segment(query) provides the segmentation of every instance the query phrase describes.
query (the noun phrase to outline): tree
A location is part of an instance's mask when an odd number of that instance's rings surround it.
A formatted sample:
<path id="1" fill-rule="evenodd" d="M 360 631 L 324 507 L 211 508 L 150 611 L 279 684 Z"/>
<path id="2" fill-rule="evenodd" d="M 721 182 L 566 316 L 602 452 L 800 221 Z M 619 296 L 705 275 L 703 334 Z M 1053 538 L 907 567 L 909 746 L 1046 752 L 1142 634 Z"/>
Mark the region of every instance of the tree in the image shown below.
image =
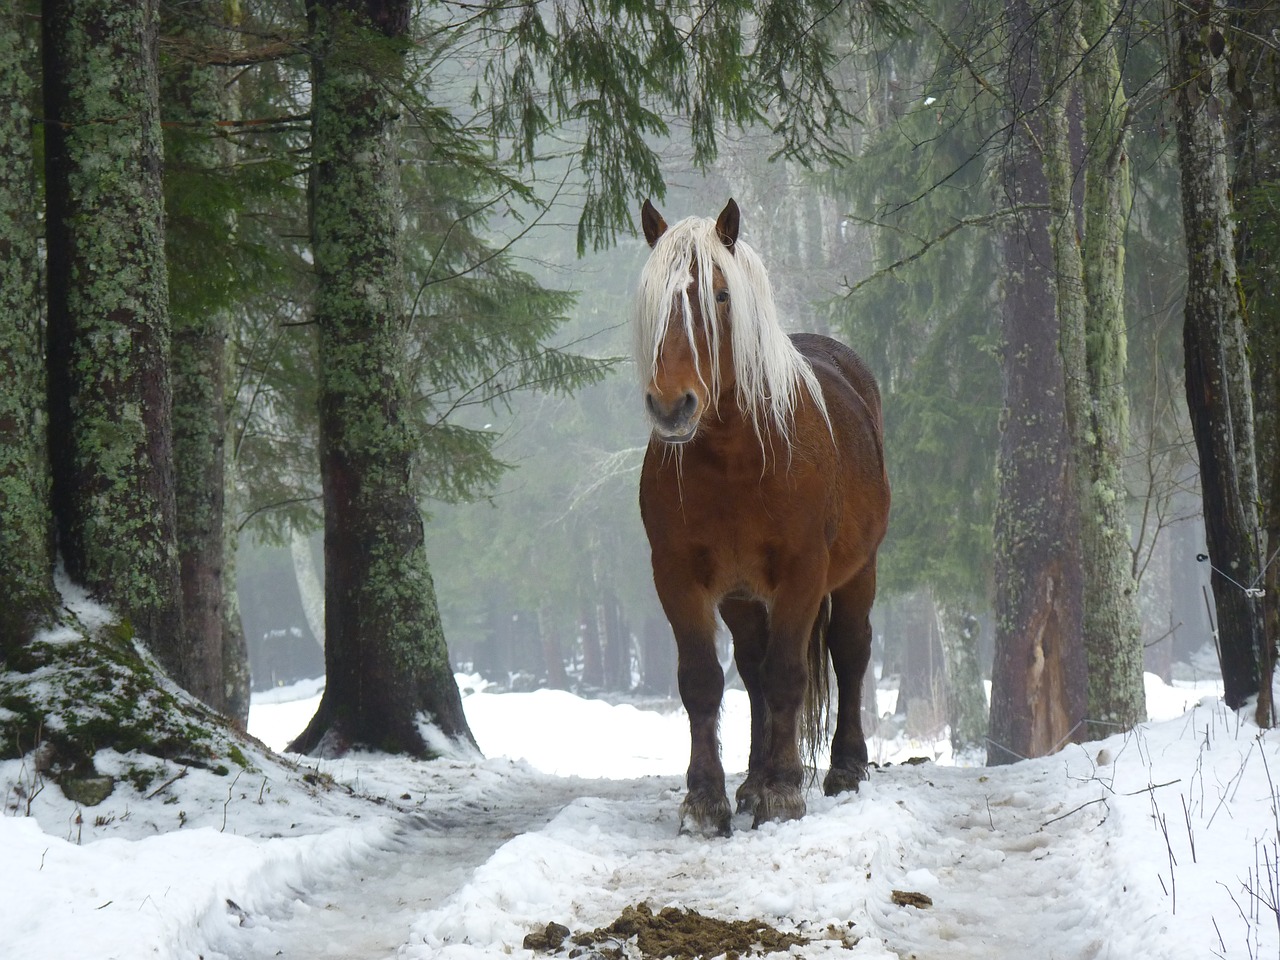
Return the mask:
<path id="1" fill-rule="evenodd" d="M 1223 40 L 1213 3 L 1192 6 L 1172 5 L 1168 55 L 1175 105 L 1187 267 L 1187 288 L 1183 328 L 1187 402 L 1198 454 L 1208 553 L 1217 619 L 1217 637 L 1226 703 L 1236 708 L 1259 690 L 1259 663 L 1264 641 L 1261 598 L 1254 594 L 1261 572 L 1256 505 L 1258 497 L 1250 371 L 1235 258 L 1235 240 L 1227 172 L 1227 154 L 1222 114 L 1225 66 L 1212 49 Z"/>
<path id="2" fill-rule="evenodd" d="M 1125 151 L 1126 107 L 1115 43 L 1119 7 L 1109 0 L 1056 3 L 1038 19 L 1040 63 L 1044 94 L 1044 160 L 1051 209 L 1056 309 L 1063 362 L 1067 422 L 1071 440 L 1081 533 L 1084 585 L 1082 631 L 1088 666 L 1088 712 L 1093 736 L 1102 736 L 1145 719 L 1142 651 L 1127 515 L 1127 493 L 1122 467 L 1128 440 L 1128 405 L 1125 387 L 1126 351 L 1123 305 L 1124 233 L 1128 210 L 1128 172 Z M 1077 189 L 1077 170 L 1083 170 L 1083 190 Z"/>
<path id="3" fill-rule="evenodd" d="M 53 562 L 52 526 L 49 521 L 49 471 L 45 439 L 43 337 L 37 233 L 34 161 L 31 134 L 31 105 L 36 95 L 30 61 L 34 45 L 20 30 L 24 10 L 22 4 L 10 4 L 0 14 L 0 152 L 8 159 L 0 167 L 0 518 L 0 593 L 6 598 L 0 606 L 0 663 L 54 616 L 56 596 L 52 580 Z"/>
<path id="4" fill-rule="evenodd" d="M 161 62 L 161 100 L 165 129 L 166 262 L 171 282 L 172 352 L 176 527 L 182 581 L 184 622 L 191 646 L 208 652 L 198 660 L 203 672 L 189 677 L 190 691 L 243 726 L 247 721 L 249 701 L 247 652 L 242 629 L 228 598 L 235 543 L 226 530 L 228 407 L 228 347 L 237 280 L 234 259 L 227 255 L 228 237 L 235 232 L 235 214 L 218 179 L 233 160 L 227 140 L 216 136 L 216 124 L 231 114 L 227 70 L 209 62 L 209 53 L 227 33 L 219 18 L 222 3 L 199 2 L 170 9 L 161 20 L 169 53 Z"/>
<path id="5" fill-rule="evenodd" d="M 43 9 L 49 323 L 50 441 L 53 470 L 53 508 L 67 573 L 121 612 L 179 684 L 197 686 L 192 678 L 208 675 L 207 651 L 189 644 L 183 628 L 180 576 L 175 535 L 168 317 L 156 55 L 157 8 L 155 3 L 48 0 Z"/>
<path id="6" fill-rule="evenodd" d="M 1074 735 L 1085 714 L 1085 667 L 1081 645 L 1082 589 L 1078 507 L 1064 400 L 1064 372 L 1057 340 L 1058 315 L 1052 274 L 1050 187 L 1037 145 L 1045 143 L 1047 120 L 1037 108 L 1048 93 L 1042 86 L 1043 39 L 1037 36 L 1037 19 L 1028 3 L 1016 0 L 1008 5 L 1011 42 L 1008 57 L 1008 85 L 1013 109 L 1003 182 L 1011 215 L 1005 237 L 1002 369 L 1004 396 L 998 475 L 1000 490 L 995 520 L 996 646 L 987 762 L 997 764 L 1052 752 Z"/>
<path id="7" fill-rule="evenodd" d="M 1261 513 L 1266 564 L 1262 572 L 1264 640 L 1261 650 L 1258 721 L 1262 725 L 1275 725 L 1277 717 L 1270 697 L 1276 652 L 1280 639 L 1280 473 L 1280 305 L 1273 293 L 1280 278 L 1280 236 L 1277 232 L 1276 206 L 1280 201 L 1280 59 L 1271 39 L 1280 28 L 1280 13 L 1274 3 L 1256 0 L 1235 5 L 1228 58 L 1233 65 L 1231 131 L 1235 163 L 1231 194 L 1238 217 L 1235 250 L 1245 301 L 1254 402 Z"/>
<path id="8" fill-rule="evenodd" d="M 326 689 L 315 717 L 290 748 L 302 752 L 339 753 L 353 744 L 429 757 L 440 752 L 440 743 L 419 725 L 424 718 L 447 740 L 475 747 L 452 675 L 426 558 L 423 525 L 416 498 L 413 435 L 409 425 L 410 384 L 406 375 L 406 293 L 401 255 L 397 104 L 387 90 L 401 86 L 412 4 L 406 0 L 375 4 L 325 0 L 311 7 L 313 56 L 312 133 L 312 223 L 317 285 L 315 314 L 319 330 L 320 458 L 325 517 Z"/>

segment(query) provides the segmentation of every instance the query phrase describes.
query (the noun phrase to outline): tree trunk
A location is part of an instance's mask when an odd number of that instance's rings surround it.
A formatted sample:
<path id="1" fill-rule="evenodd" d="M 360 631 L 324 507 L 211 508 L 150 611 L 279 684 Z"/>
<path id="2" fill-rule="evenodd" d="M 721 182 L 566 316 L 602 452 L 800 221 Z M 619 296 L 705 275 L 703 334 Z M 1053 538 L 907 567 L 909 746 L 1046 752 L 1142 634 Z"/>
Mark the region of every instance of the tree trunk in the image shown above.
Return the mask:
<path id="1" fill-rule="evenodd" d="M 453 676 L 425 552 L 424 533 L 414 482 L 415 439 L 408 424 L 407 328 L 401 254 L 398 164 L 399 105 L 388 92 L 402 84 L 411 5 L 407 0 L 377 4 L 328 0 L 313 4 L 312 223 L 317 286 L 316 313 L 320 337 L 320 458 L 325 517 L 326 687 L 318 712 L 291 750 L 332 756 L 356 745 L 426 757 L 439 755 L 438 736 L 475 750 Z"/>
<path id="2" fill-rule="evenodd" d="M 560 631 L 556 619 L 549 608 L 543 605 L 538 611 L 537 626 L 547 687 L 556 690 L 569 690 L 569 684 L 560 642 Z"/>
<path id="3" fill-rule="evenodd" d="M 947 712 L 952 747 L 957 752 L 984 749 L 989 716 L 988 705 L 978 655 L 980 625 L 976 617 L 961 608 L 943 608 L 938 611 L 939 631 L 945 659 L 947 682 L 946 688 Z"/>
<path id="4" fill-rule="evenodd" d="M 1116 13 L 1106 0 L 1056 4 L 1039 20 L 1042 78 L 1047 95 L 1044 107 L 1044 162 L 1051 208 L 1059 340 L 1063 358 L 1067 423 L 1071 440 L 1080 517 L 1083 561 L 1083 637 L 1087 660 L 1089 737 L 1101 737 L 1146 719 L 1141 640 L 1126 509 L 1127 495 L 1122 469 L 1128 434 L 1128 409 L 1125 382 L 1126 357 L 1123 306 L 1123 233 L 1127 210 L 1127 169 L 1124 162 L 1124 96 L 1112 36 Z M 1083 191 L 1079 190 L 1079 169 L 1084 168 Z"/>
<path id="5" fill-rule="evenodd" d="M 1083 261 L 1085 406 L 1068 410 L 1076 453 L 1077 487 L 1081 499 L 1084 566 L 1084 638 L 1088 667 L 1089 737 L 1101 738 L 1146 720 L 1142 638 L 1127 512 L 1128 493 L 1122 468 L 1129 444 L 1126 326 L 1124 312 L 1124 235 L 1130 204 L 1129 175 L 1125 145 L 1127 108 L 1116 48 L 1120 10 L 1115 0 L 1086 0 L 1082 5 L 1083 48 L 1081 69 L 1084 124 L 1085 164 Z M 1080 373 L 1067 370 L 1069 383 Z"/>
<path id="6" fill-rule="evenodd" d="M 631 689 L 630 643 L 615 592 L 612 587 L 605 587 L 602 592 L 602 601 L 605 631 L 604 644 L 605 689 L 625 693 Z"/>
<path id="7" fill-rule="evenodd" d="M 587 688 L 600 689 L 603 685 L 604 678 L 602 649 L 600 639 L 598 608 L 592 596 L 584 595 L 581 599 L 581 613 L 583 660 L 582 685 Z M 594 591 L 587 590 L 587 595 Z"/>
<path id="8" fill-rule="evenodd" d="M 325 602 L 324 581 L 315 561 L 310 537 L 294 529 L 290 537 L 290 554 L 304 617 L 321 650 L 325 650 Z"/>
<path id="9" fill-rule="evenodd" d="M 1143 672 L 1157 674 L 1167 683 L 1172 683 L 1172 669 L 1176 621 L 1173 617 L 1172 584 L 1172 562 L 1174 539 L 1167 530 L 1153 544 L 1148 564 L 1140 582 L 1140 602 L 1143 613 Z"/>
<path id="10" fill-rule="evenodd" d="M 156 53 L 156 0 L 47 0 L 43 6 L 49 311 L 50 440 L 54 507 L 61 551 L 69 575 L 126 617 L 179 684 L 199 688 L 192 678 L 208 676 L 207 651 L 187 643 L 182 624 L 181 585 L 175 534 L 168 315 Z"/>
<path id="11" fill-rule="evenodd" d="M 642 691 L 651 695 L 672 697 L 677 693 L 675 646 L 668 621 L 659 609 L 643 615 L 640 641 L 642 646 L 641 659 L 643 670 Z"/>
<path id="12" fill-rule="evenodd" d="M 1231 32 L 1232 61 L 1239 64 L 1234 76 L 1232 125 L 1235 168 L 1232 195 L 1238 212 L 1236 242 L 1237 264 L 1247 298 L 1247 321 L 1252 375 L 1264 551 L 1268 564 L 1263 572 L 1264 643 L 1261 648 L 1258 723 L 1263 727 L 1276 724 L 1275 709 L 1270 697 L 1277 645 L 1280 641 L 1280 463 L 1280 302 L 1275 293 L 1280 283 L 1280 255 L 1276 207 L 1280 197 L 1280 60 L 1273 41 L 1280 29 L 1280 12 L 1270 0 L 1247 0 L 1232 6 L 1238 29 Z"/>
<path id="13" fill-rule="evenodd" d="M 1253 593 L 1260 575 L 1257 507 L 1258 490 L 1253 431 L 1250 372 L 1236 270 L 1231 202 L 1228 189 L 1226 146 L 1219 98 L 1226 94 L 1218 71 L 1226 68 L 1211 53 L 1206 43 L 1215 23 L 1208 3 L 1195 9 L 1172 4 L 1173 32 L 1169 57 L 1175 100 L 1184 227 L 1188 264 L 1184 327 L 1187 401 L 1199 459 L 1207 546 L 1217 618 L 1219 656 L 1227 704 L 1236 709 L 1260 689 L 1259 662 L 1264 640 L 1262 600 Z"/>
<path id="14" fill-rule="evenodd" d="M 229 300 L 219 265 L 208 265 L 209 253 L 225 246 L 236 228 L 232 214 L 224 209 L 211 214 L 200 205 L 212 182 L 235 160 L 230 148 L 216 136 L 216 122 L 230 115 L 228 71 L 202 61 L 200 52 L 225 46 L 231 31 L 220 21 L 224 3 L 200 0 L 166 12 L 162 25 L 171 50 L 182 51 L 163 58 L 161 72 L 166 139 L 167 232 L 170 275 L 180 274 L 184 282 L 171 288 L 175 493 L 184 618 L 190 644 L 208 652 L 198 660 L 205 672 L 192 678 L 192 692 L 242 725 L 247 721 L 247 667 L 240 628 L 230 621 L 225 574 L 227 547 L 235 548 L 235 538 L 226 535 L 227 345 L 231 320 Z"/>
<path id="15" fill-rule="evenodd" d="M 1003 391 L 1002 430 L 999 452 L 999 494 L 995 522 L 995 645 L 988 764 L 996 764 L 1052 752 L 1076 735 L 1085 710 L 1086 676 L 1082 644 L 1082 591 L 1078 501 L 1075 491 L 1064 403 L 1064 380 L 1053 279 L 1048 272 L 1053 259 L 1045 166 L 1035 149 L 1044 141 L 1044 121 L 1032 112 L 1043 100 L 1035 38 L 1035 18 L 1026 3 L 1015 0 L 1009 7 L 1012 34 L 1008 89 L 1014 92 L 1016 112 L 1003 180 L 1014 215 L 1006 232 L 1002 359 Z"/>
<path id="16" fill-rule="evenodd" d="M 931 592 L 926 589 L 911 594 L 903 599 L 903 628 L 899 634 L 902 660 L 896 714 L 906 719 L 908 732 L 921 737 L 929 736 L 940 730 L 944 722 L 945 662 L 937 627 L 935 610 Z"/>
<path id="17" fill-rule="evenodd" d="M 30 107 L 35 91 L 30 61 L 36 44 L 20 31 L 21 11 L 10 4 L 0 11 L 0 154 L 6 158 L 0 166 L 0 519 L 0 655 L 0 662 L 27 642 L 36 628 L 53 620 L 57 599 L 52 579 L 53 551 L 48 462 L 45 435 L 45 378 L 33 151 Z"/>

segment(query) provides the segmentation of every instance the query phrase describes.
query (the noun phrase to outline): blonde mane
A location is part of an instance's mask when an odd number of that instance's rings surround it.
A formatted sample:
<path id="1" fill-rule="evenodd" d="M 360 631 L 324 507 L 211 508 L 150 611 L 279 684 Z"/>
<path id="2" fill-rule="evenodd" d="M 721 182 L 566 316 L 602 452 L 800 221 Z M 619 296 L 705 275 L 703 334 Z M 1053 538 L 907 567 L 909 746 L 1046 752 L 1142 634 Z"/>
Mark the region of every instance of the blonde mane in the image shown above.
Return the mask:
<path id="1" fill-rule="evenodd" d="M 822 392 L 812 368 L 780 326 L 767 273 L 756 251 L 739 238 L 730 252 L 718 236 L 714 219 L 689 217 L 668 228 L 657 241 L 640 275 L 634 326 L 636 365 L 643 379 L 650 379 L 656 374 L 660 348 L 675 312 L 672 305 L 678 301 L 685 334 L 691 344 L 695 341 L 689 289 L 693 279 L 691 268 L 696 263 L 701 314 L 709 325 L 711 397 L 720 396 L 719 353 L 723 333 L 714 297 L 713 268 L 719 267 L 729 290 L 730 334 L 738 405 L 749 417 L 763 445 L 769 426 L 790 446 L 795 412 L 803 388 L 830 425 Z"/>

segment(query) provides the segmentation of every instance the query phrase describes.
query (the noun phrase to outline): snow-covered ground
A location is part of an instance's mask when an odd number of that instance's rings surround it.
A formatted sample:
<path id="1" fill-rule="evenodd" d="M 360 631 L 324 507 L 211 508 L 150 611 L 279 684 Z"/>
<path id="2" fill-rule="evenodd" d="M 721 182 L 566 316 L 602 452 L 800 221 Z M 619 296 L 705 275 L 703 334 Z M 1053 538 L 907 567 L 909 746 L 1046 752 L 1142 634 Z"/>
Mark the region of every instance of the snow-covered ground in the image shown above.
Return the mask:
<path id="1" fill-rule="evenodd" d="M 628 905 L 677 906 L 727 920 L 758 918 L 812 938 L 798 955 L 933 960 L 960 958 L 1247 958 L 1277 956 L 1280 885 L 1280 731 L 1261 732 L 1222 705 L 1211 688 L 1170 688 L 1148 677 L 1151 723 L 1130 734 L 999 769 L 954 765 L 944 744 L 900 739 L 872 744 L 883 765 L 857 794 L 830 799 L 811 789 L 806 818 L 753 831 L 741 816 L 729 840 L 677 837 L 676 818 L 688 745 L 683 712 L 583 700 L 565 693 L 494 694 L 462 676 L 467 716 L 486 757 L 424 763 L 370 755 L 294 767 L 258 754 L 248 769 L 228 776 L 192 769 L 135 789 L 124 784 L 96 808 L 78 809 L 17 760 L 0 764 L 0 957 L 10 960 L 125 958 L 530 958 L 522 938 L 553 920 L 577 931 L 606 926 Z M 256 700 L 249 728 L 277 749 L 311 716 L 319 690 L 313 685 Z M 746 766 L 746 695 L 729 691 L 723 717 L 726 769 Z M 926 895 L 932 905 L 897 905 L 894 891 Z M 131 758 L 116 757 L 99 764 L 127 769 Z"/>

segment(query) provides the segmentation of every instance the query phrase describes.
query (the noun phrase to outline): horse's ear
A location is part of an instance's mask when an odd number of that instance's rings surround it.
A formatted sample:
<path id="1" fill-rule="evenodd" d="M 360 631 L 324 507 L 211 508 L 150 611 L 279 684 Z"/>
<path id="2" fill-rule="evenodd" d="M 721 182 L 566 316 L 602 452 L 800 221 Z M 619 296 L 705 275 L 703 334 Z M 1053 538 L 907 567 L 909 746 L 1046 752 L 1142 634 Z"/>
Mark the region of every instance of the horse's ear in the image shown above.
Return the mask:
<path id="1" fill-rule="evenodd" d="M 726 247 L 732 252 L 738 237 L 739 230 L 740 212 L 737 203 L 731 198 L 717 219 L 716 226 L 717 234 Z"/>
<path id="2" fill-rule="evenodd" d="M 647 198 L 642 207 L 641 218 L 643 233 L 650 247 L 654 246 L 658 240 L 667 229 L 667 224 L 657 210 Z"/>

